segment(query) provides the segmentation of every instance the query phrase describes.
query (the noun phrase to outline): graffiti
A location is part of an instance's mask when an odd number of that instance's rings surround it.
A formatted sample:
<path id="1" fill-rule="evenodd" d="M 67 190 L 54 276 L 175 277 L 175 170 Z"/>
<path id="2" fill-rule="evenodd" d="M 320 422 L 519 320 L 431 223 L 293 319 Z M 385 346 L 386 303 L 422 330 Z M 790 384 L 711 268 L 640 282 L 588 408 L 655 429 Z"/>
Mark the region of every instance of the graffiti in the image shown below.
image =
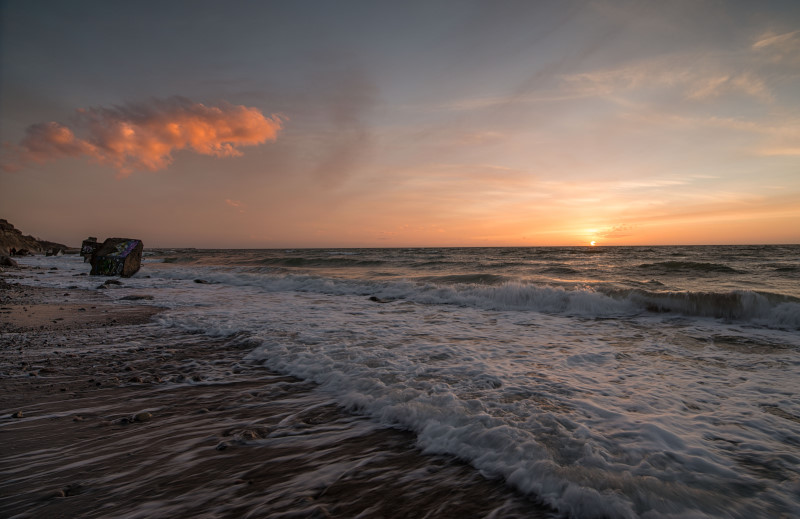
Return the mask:
<path id="1" fill-rule="evenodd" d="M 118 276 L 129 277 L 136 273 L 140 268 L 143 245 L 140 240 L 120 238 L 109 238 L 93 251 L 91 255 L 91 259 L 92 267 L 91 274 L 95 275 Z"/>

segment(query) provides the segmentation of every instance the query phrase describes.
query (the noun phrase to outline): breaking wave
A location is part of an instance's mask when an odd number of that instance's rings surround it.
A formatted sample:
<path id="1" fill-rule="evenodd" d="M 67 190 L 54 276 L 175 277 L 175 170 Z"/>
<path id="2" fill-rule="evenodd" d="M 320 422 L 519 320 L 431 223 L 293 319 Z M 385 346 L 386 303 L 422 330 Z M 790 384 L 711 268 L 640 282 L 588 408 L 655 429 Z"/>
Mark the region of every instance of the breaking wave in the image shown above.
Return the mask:
<path id="1" fill-rule="evenodd" d="M 568 289 L 507 280 L 502 276 L 487 274 L 432 276 L 415 280 L 397 280 L 377 281 L 338 279 L 294 274 L 238 273 L 219 271 L 206 276 L 209 281 L 236 286 L 254 286 L 270 292 L 294 291 L 338 295 L 374 296 L 383 301 L 406 301 L 421 304 L 440 304 L 473 307 L 489 310 L 531 311 L 592 318 L 601 317 L 626 317 L 654 313 L 668 313 L 696 317 L 725 319 L 784 329 L 800 329 L 800 299 L 780 294 L 742 290 L 726 292 L 663 292 L 640 289 L 612 290 L 597 290 L 589 286 Z M 197 272 L 181 272 L 174 270 L 163 275 L 195 280 Z"/>

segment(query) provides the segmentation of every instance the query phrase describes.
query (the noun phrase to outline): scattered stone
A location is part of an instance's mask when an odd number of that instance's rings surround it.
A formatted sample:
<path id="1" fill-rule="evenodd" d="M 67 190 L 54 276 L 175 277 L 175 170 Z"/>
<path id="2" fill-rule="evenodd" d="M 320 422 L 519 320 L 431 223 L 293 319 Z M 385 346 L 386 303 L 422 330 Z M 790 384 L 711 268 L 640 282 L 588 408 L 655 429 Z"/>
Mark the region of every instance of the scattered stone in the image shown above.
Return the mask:
<path id="1" fill-rule="evenodd" d="M 14 260 L 8 256 L 4 254 L 3 254 L 1 255 L 0 256 L 0 266 L 14 267 L 18 267 L 18 263 Z"/>
<path id="2" fill-rule="evenodd" d="M 83 489 L 82 485 L 76 483 L 74 484 L 70 484 L 63 488 L 62 491 L 65 497 L 76 495 L 81 493 Z"/>
<path id="3" fill-rule="evenodd" d="M 136 376 L 132 377 L 129 380 L 130 383 L 143 383 L 143 381 L 140 377 Z"/>
<path id="4" fill-rule="evenodd" d="M 130 295 L 128 296 L 122 297 L 121 300 L 129 300 L 133 301 L 140 300 L 153 300 L 155 296 L 149 295 Z"/>
<path id="5" fill-rule="evenodd" d="M 223 441 L 223 442 L 218 443 L 215 448 L 218 451 L 222 451 L 228 448 L 229 446 L 229 444 L 228 443 Z"/>
<path id="6" fill-rule="evenodd" d="M 102 284 L 107 285 L 122 285 L 124 284 L 120 281 L 115 279 L 108 279 Z"/>
<path id="7" fill-rule="evenodd" d="M 21 411 L 17 411 L 10 416 L 13 418 L 23 418 L 23 412 Z"/>
<path id="8" fill-rule="evenodd" d="M 195 279 L 194 282 L 200 284 L 210 284 L 210 282 L 206 280 L 200 279 Z"/>
<path id="9" fill-rule="evenodd" d="M 375 296 L 372 296 L 368 299 L 371 301 L 379 303 L 387 303 L 391 302 L 390 300 L 382 299 Z"/>
<path id="10" fill-rule="evenodd" d="M 133 421 L 140 422 L 146 422 L 151 420 L 152 418 L 152 414 L 148 412 L 142 412 L 135 414 L 133 417 Z"/>

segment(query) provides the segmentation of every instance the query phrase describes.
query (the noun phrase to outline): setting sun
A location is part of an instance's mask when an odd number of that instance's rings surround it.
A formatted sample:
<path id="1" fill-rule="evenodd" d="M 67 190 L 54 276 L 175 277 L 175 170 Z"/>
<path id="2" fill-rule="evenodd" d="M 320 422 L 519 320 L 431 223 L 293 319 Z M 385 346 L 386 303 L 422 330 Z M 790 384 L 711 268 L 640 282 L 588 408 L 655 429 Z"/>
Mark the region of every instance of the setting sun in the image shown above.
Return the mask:
<path id="1" fill-rule="evenodd" d="M 591 241 L 590 244 L 591 246 L 595 246 L 596 245 L 596 241 Z"/>

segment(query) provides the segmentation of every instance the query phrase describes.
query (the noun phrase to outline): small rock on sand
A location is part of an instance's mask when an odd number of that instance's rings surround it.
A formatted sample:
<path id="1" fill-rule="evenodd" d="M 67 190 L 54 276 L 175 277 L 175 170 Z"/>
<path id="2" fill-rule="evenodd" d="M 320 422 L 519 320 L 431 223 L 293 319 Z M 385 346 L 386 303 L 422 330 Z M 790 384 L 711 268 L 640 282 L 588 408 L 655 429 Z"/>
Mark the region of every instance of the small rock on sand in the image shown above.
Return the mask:
<path id="1" fill-rule="evenodd" d="M 133 421 L 140 422 L 146 422 L 152 419 L 152 414 L 148 412 L 142 412 L 135 414 L 133 417 Z"/>

